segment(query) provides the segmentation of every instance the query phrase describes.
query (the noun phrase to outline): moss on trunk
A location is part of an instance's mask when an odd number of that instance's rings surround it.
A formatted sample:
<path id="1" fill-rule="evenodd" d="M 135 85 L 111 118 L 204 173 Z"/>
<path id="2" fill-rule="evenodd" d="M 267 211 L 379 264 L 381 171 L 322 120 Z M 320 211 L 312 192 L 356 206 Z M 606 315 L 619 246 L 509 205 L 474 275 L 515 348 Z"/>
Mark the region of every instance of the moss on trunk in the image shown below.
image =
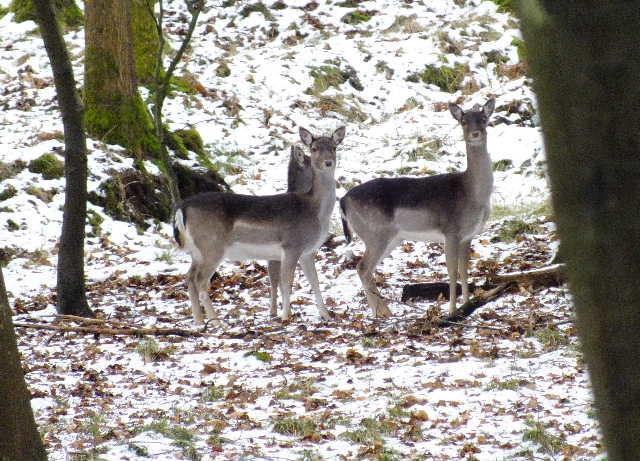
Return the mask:
<path id="1" fill-rule="evenodd" d="M 86 22 L 85 33 L 85 117 L 87 132 L 92 136 L 110 143 L 119 144 L 129 149 L 136 158 L 156 158 L 159 154 L 159 142 L 155 134 L 153 122 L 137 90 L 137 80 L 132 42 L 131 7 L 129 0 L 86 0 L 85 5 Z"/>
<path id="2" fill-rule="evenodd" d="M 68 27 L 77 27 L 82 25 L 84 18 L 82 12 L 75 2 L 75 0 L 54 0 L 54 5 L 56 12 L 58 18 L 62 24 Z M 15 14 L 14 18 L 16 22 L 21 22 L 31 20 L 36 21 L 35 7 L 32 0 L 12 0 L 8 10 Z"/>
<path id="3" fill-rule="evenodd" d="M 156 0 L 134 0 L 132 3 L 132 13 L 131 17 L 132 25 L 135 63 L 136 73 L 140 83 L 145 84 L 153 83 L 154 79 L 157 54 L 160 43 L 154 19 L 151 14 L 153 10 Z"/>

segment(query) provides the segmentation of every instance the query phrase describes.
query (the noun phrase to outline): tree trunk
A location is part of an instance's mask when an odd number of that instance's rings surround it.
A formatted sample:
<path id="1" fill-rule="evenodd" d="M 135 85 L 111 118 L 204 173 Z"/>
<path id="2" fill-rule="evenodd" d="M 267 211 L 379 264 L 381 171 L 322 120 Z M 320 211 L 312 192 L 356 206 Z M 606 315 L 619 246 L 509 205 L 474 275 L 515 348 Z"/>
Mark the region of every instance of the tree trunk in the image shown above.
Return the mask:
<path id="1" fill-rule="evenodd" d="M 137 82 L 133 49 L 133 36 L 131 26 L 131 2 L 127 0 L 86 0 L 85 5 L 85 88 L 86 121 L 88 133 L 109 143 L 119 144 L 128 148 L 139 160 L 147 155 L 156 156 L 160 144 L 154 134 L 152 120 L 137 90 Z"/>
<path id="2" fill-rule="evenodd" d="M 52 68 L 63 123 L 65 140 L 65 200 L 57 269 L 58 313 L 85 316 L 94 316 L 86 301 L 84 274 L 84 245 L 87 193 L 87 164 L 86 141 L 83 120 L 83 109 L 75 87 L 74 75 L 64 41 L 50 0 L 34 0 L 41 33 Z"/>
<path id="3" fill-rule="evenodd" d="M 640 1 L 603 1 L 564 2 L 555 0 L 521 1 L 523 28 L 539 103 L 548 161 L 553 203 L 577 313 L 577 323 L 610 461 L 640 459 L 640 368 L 637 363 L 640 351 L 640 264 L 634 262 L 640 251 L 640 87 L 640 42 L 636 33 L 640 28 Z"/>
<path id="4" fill-rule="evenodd" d="M 0 268 L 0 460 L 29 460 L 38 461 L 47 459 L 41 439 L 36 426 L 30 402 L 30 395 L 25 382 L 13 328 L 12 320 L 2 273 Z"/>
<path id="5" fill-rule="evenodd" d="M 135 71 L 139 82 L 143 84 L 150 84 L 155 83 L 155 74 L 156 58 L 160 42 L 154 18 L 152 14 L 156 0 L 134 0 L 132 3 L 132 25 L 134 49 L 135 67 Z"/>

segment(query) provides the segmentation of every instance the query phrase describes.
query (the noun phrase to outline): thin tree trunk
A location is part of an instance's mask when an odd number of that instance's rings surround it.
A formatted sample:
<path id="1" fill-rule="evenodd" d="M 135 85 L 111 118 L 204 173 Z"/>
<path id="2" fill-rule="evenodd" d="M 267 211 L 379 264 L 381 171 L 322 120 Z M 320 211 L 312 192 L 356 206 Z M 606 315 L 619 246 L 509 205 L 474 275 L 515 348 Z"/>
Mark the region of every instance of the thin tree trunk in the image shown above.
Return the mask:
<path id="1" fill-rule="evenodd" d="M 41 439 L 36 426 L 30 402 L 30 395 L 25 382 L 12 323 L 12 316 L 7 299 L 4 281 L 1 269 L 0 270 L 0 460 L 28 460 L 38 461 L 47 459 Z"/>
<path id="2" fill-rule="evenodd" d="M 528 0 L 521 2 L 524 35 L 539 102 L 546 147 L 554 208 L 571 290 L 574 294 L 578 328 L 610 461 L 640 459 L 640 367 L 637 362 L 640 352 L 640 266 L 635 260 L 640 254 L 640 88 L 638 81 L 640 74 L 640 1 L 604 1 L 596 0 L 574 2 L 551 0 Z"/>
<path id="3" fill-rule="evenodd" d="M 86 301 L 84 273 L 84 247 L 87 193 L 87 163 L 86 140 L 83 121 L 83 108 L 75 87 L 75 81 L 70 61 L 59 26 L 57 22 L 53 6 L 50 0 L 34 0 L 41 33 L 52 68 L 63 123 L 65 140 L 65 200 L 57 268 L 58 312 L 62 314 L 70 314 L 82 316 L 94 316 Z"/>

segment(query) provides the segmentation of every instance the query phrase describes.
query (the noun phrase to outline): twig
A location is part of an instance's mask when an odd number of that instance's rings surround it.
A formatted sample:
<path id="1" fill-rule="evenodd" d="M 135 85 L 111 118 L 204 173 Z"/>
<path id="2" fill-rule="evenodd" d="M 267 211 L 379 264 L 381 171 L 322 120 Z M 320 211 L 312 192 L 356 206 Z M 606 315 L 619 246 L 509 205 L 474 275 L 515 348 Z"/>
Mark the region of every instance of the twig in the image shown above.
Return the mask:
<path id="1" fill-rule="evenodd" d="M 144 336 L 148 335 L 161 336 L 200 337 L 202 333 L 195 331 L 173 328 L 108 328 L 83 326 L 69 325 L 20 322 L 14 322 L 15 327 L 66 332 L 73 332 L 85 334 L 107 335 L 116 336 L 120 335 L 131 336 Z"/>

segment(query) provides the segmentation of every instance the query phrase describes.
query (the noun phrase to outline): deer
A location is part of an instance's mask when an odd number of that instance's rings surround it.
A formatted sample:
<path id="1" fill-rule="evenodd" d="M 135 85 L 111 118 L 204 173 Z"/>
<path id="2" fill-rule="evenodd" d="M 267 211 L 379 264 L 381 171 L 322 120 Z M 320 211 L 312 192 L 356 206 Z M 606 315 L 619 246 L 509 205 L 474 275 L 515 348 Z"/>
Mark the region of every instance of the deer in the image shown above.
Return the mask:
<path id="1" fill-rule="evenodd" d="M 287 192 L 306 192 L 310 189 L 312 184 L 313 174 L 311 167 L 311 160 L 309 156 L 305 155 L 303 149 L 296 145 L 292 145 L 287 170 Z M 280 275 L 281 265 L 279 261 L 271 261 L 267 262 L 267 270 L 270 283 L 270 313 L 271 317 L 277 317 L 277 302 L 278 288 L 280 281 Z"/>
<path id="2" fill-rule="evenodd" d="M 299 128 L 300 139 L 310 150 L 310 163 L 312 174 L 311 186 L 307 192 L 288 192 L 272 195 L 258 196 L 218 192 L 197 194 L 182 201 L 176 208 L 173 221 L 174 235 L 179 247 L 190 255 L 192 261 L 187 276 L 188 291 L 192 312 L 196 326 L 204 323 L 203 307 L 208 319 L 217 320 L 217 314 L 207 292 L 211 277 L 223 259 L 236 260 L 258 259 L 280 262 L 280 273 L 279 286 L 282 298 L 282 321 L 288 321 L 291 316 L 290 296 L 295 268 L 298 261 L 313 290 L 319 314 L 322 319 L 328 320 L 330 315 L 323 302 L 314 260 L 315 252 L 326 239 L 336 198 L 335 170 L 336 166 L 336 150 L 345 137 L 345 126 L 336 129 L 330 136 L 314 136 L 304 127 Z"/>
<path id="3" fill-rule="evenodd" d="M 449 310 L 450 315 L 455 314 L 457 297 L 456 292 L 458 275 L 461 281 L 463 302 L 467 302 L 469 298 L 468 273 L 470 242 L 482 229 L 490 213 L 490 199 L 493 187 L 493 175 L 492 164 L 487 148 L 487 126 L 495 106 L 495 99 L 490 99 L 482 106 L 475 104 L 472 109 L 466 111 L 456 104 L 449 103 L 450 113 L 461 126 L 466 147 L 467 167 L 465 171 L 441 174 L 425 177 L 376 178 L 352 188 L 340 201 L 343 230 L 348 244 L 352 239 L 352 229 L 365 243 L 365 252 L 356 267 L 367 301 L 374 317 L 390 317 L 391 313 L 386 300 L 382 298 L 373 277 L 376 265 L 404 240 L 422 240 L 444 242 L 445 256 L 450 289 Z"/>

